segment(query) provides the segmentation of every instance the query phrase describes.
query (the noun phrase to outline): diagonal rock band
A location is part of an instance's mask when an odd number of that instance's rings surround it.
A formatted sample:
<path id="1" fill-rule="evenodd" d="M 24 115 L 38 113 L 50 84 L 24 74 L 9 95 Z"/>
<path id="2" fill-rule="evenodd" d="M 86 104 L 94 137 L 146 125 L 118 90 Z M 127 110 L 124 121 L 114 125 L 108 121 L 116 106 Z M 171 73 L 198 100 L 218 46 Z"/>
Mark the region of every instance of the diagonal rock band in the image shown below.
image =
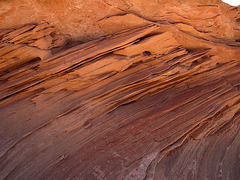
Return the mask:
<path id="1" fill-rule="evenodd" d="M 123 14 L 99 20 L 99 26 L 112 25 L 104 29 L 107 35 L 85 43 L 77 43 L 68 35 L 62 33 L 45 21 L 34 24 L 28 24 L 18 28 L 0 31 L 0 179 L 81 179 L 85 180 L 104 179 L 108 180 L 119 179 L 188 179 L 238 179 L 240 175 L 240 140 L 240 88 L 240 47 L 238 30 L 230 28 L 240 26 L 234 21 L 222 21 L 213 13 L 203 15 L 217 18 L 215 22 L 220 22 L 226 25 L 219 28 L 228 27 L 225 34 L 211 32 L 212 25 L 202 29 L 185 13 L 185 17 L 175 16 L 176 19 L 184 18 L 191 23 L 183 22 L 179 23 L 168 20 L 173 18 L 172 12 L 165 16 L 166 21 L 151 21 L 134 15 L 135 11 L 130 14 Z M 127 1 L 121 5 L 121 10 L 135 8 Z M 116 27 L 127 17 L 129 21 L 119 28 L 118 33 Z M 105 1 L 113 7 L 120 6 L 116 1 Z M 231 14 L 238 12 L 237 8 L 231 8 Z M 211 4 L 208 8 L 215 10 L 216 6 Z M 192 16 L 198 16 L 197 9 Z M 194 8 L 203 8 L 207 5 L 203 5 Z"/>

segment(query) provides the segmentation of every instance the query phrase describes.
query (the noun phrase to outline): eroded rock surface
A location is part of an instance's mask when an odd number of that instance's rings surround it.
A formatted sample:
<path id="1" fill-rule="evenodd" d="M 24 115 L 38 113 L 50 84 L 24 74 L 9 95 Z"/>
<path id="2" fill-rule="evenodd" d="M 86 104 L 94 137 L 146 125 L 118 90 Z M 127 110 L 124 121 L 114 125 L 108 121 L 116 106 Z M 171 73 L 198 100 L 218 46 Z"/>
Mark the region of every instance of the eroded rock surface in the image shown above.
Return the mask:
<path id="1" fill-rule="evenodd" d="M 209 37 L 217 37 L 226 40 L 236 38 L 240 39 L 238 24 L 240 20 L 239 11 L 239 7 L 232 7 L 224 3 L 220 0 L 92 0 L 88 1 L 80 0 L 56 0 L 52 1 L 48 0 L 0 0 L 0 29 L 6 29 L 20 27 L 24 24 L 35 23 L 40 20 L 44 20 L 56 28 L 59 33 L 64 34 L 69 34 L 73 39 L 81 41 L 89 41 L 110 33 L 117 32 L 125 28 L 134 28 L 140 24 L 144 24 L 148 21 L 161 22 L 168 22 L 178 24 L 190 25 L 190 27 L 186 26 L 183 30 L 187 30 L 193 28 Z"/>
<path id="2" fill-rule="evenodd" d="M 1 19 L 1 23 L 5 26 L 0 32 L 0 163 L 0 179 L 116 179 L 240 179 L 240 91 L 240 42 L 239 7 L 231 7 L 219 1 L 143 1 L 127 0 L 123 1 L 107 0 L 101 2 L 114 14 L 108 15 L 105 11 L 105 16 L 91 23 L 96 23 L 99 29 L 90 30 L 86 36 L 81 33 L 72 33 L 72 27 L 59 29 L 58 22 L 54 28 L 52 22 L 38 21 L 16 28 L 7 26 L 7 22 Z M 106 36 L 85 43 L 77 44 L 73 41 L 90 39 L 105 34 Z M 46 1 L 32 1 L 33 4 L 49 3 L 48 9 L 56 5 Z M 7 7 L 16 1 L 0 1 Z M 1 13 L 9 13 L 7 9 Z M 64 4 L 67 1 L 58 1 Z M 69 1 L 69 6 L 74 1 Z M 82 2 L 83 5 L 90 2 Z"/>

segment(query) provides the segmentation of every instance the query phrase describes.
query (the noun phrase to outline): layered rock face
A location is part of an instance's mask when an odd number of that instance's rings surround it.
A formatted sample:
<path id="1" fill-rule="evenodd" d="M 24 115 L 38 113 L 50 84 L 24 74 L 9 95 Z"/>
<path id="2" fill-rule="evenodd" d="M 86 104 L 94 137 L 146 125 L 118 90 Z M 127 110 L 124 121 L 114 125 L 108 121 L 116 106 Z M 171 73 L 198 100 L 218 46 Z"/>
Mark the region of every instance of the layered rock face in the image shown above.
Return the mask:
<path id="1" fill-rule="evenodd" d="M 98 0 L 86 2 L 59 0 L 56 4 L 49 1 L 22 1 L 0 1 L 2 7 L 0 16 L 5 16 L 0 21 L 0 145 L 0 179 L 71 179 L 75 180 L 114 179 L 161 179 L 191 179 L 239 179 L 240 175 L 240 51 L 240 8 L 227 5 L 218 0 L 206 1 L 188 0 L 184 1 L 128 0 L 123 1 L 113 0 Z M 26 10 L 21 14 L 13 9 L 19 6 L 19 2 L 27 7 L 31 5 L 32 9 Z M 20 20 L 13 18 L 23 16 L 37 9 L 37 13 Z M 82 22 L 89 15 L 85 11 L 97 13 L 89 17 L 89 22 Z M 55 21 L 63 17 L 64 21 Z M 93 3 L 99 6 L 89 6 Z M 70 19 L 64 19 L 65 14 Z M 40 10 L 49 9 L 49 12 Z M 89 30 L 84 33 L 84 28 Z"/>

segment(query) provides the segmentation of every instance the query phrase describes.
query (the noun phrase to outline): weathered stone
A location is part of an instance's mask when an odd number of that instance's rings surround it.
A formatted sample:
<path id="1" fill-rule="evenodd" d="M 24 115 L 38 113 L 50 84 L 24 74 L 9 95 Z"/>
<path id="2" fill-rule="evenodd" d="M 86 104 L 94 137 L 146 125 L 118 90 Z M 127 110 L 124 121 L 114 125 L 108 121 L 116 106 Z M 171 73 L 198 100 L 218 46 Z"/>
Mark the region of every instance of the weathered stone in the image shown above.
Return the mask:
<path id="1" fill-rule="evenodd" d="M 232 7 L 217 0 L 208 1 L 204 0 L 160 0 L 122 0 L 66 1 L 14 0 L 12 1 L 0 1 L 0 28 L 0 179 L 122 179 L 238 179 L 240 175 L 240 140 L 240 91 L 240 41 L 239 7 Z M 94 39 L 85 43 L 78 42 Z M 21 14 L 17 11 L 21 6 Z"/>

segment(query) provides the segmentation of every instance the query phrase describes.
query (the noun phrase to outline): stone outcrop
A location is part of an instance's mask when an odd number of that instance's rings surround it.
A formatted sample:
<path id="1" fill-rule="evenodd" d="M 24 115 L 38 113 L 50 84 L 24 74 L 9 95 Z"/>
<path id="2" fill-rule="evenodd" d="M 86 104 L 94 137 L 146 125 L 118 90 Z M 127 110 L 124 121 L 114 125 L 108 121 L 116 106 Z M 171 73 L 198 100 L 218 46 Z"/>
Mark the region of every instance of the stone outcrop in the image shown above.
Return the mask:
<path id="1" fill-rule="evenodd" d="M 240 94 L 239 90 L 240 82 L 240 7 L 231 7 L 218 0 L 206 1 L 187 0 L 183 1 L 149 1 L 127 0 L 123 1 L 113 0 L 82 2 L 59 0 L 62 9 L 48 1 L 36 1 L 31 1 L 32 9 L 38 9 L 39 13 L 27 18 L 14 27 L 15 20 L 10 18 L 9 22 L 5 19 L 0 20 L 1 27 L 0 35 L 0 179 L 119 179 L 238 179 L 240 175 Z M 90 6 L 88 10 L 104 6 L 96 17 L 92 14 L 88 33 L 76 32 L 72 21 L 73 15 L 92 2 L 99 6 Z M 5 8 L 1 10 L 1 16 L 10 17 L 11 12 L 15 18 L 15 9 L 20 1 L 0 1 Z M 62 11 L 70 13 L 69 23 L 54 20 L 61 17 Z M 52 18 L 48 19 L 40 13 L 41 8 L 54 8 L 55 11 L 48 12 Z M 84 19 L 87 13 L 83 12 L 75 18 Z M 44 21 L 29 22 L 41 16 Z M 71 13 L 69 7 L 78 8 Z M 24 6 L 27 1 L 21 0 Z M 82 44 L 78 41 L 89 41 Z"/>
<path id="2" fill-rule="evenodd" d="M 240 40 L 238 24 L 240 20 L 239 11 L 239 7 L 232 7 L 224 3 L 220 0 L 92 0 L 88 1 L 80 0 L 56 0 L 52 1 L 48 0 L 0 0 L 0 29 L 7 29 L 20 27 L 24 24 L 29 24 L 38 22 L 40 20 L 44 20 L 51 24 L 50 25 L 55 27 L 60 34 L 69 34 L 74 40 L 83 41 L 85 42 L 113 32 L 117 32 L 125 28 L 135 28 L 137 25 L 146 24 L 146 21 L 155 22 L 161 22 L 178 24 L 179 28 L 189 31 L 192 27 L 205 36 L 223 38 L 224 40 L 236 38 Z M 188 28 L 181 26 L 190 25 Z"/>

